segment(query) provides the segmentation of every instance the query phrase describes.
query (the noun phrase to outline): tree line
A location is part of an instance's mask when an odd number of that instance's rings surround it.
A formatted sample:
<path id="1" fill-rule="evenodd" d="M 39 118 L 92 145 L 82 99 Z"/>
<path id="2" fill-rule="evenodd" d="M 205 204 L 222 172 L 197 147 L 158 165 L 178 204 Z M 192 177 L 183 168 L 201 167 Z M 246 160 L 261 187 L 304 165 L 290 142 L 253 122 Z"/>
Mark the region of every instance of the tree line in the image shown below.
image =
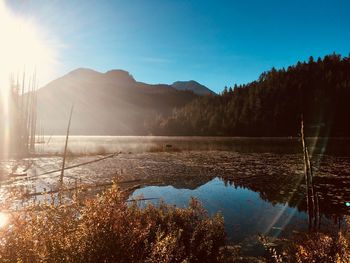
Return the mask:
<path id="1" fill-rule="evenodd" d="M 173 113 L 167 117 L 159 117 L 154 122 L 151 129 L 152 134 L 159 135 L 189 135 L 222 136 L 299 136 L 301 116 L 303 116 L 307 136 L 334 136 L 339 137 L 350 136 L 350 126 L 349 122 L 350 114 L 350 56 L 346 57 L 334 53 L 315 60 L 311 56 L 307 62 L 299 62 L 295 65 L 284 68 L 278 70 L 274 68 L 261 74 L 258 80 L 242 85 L 235 85 L 231 87 L 226 87 L 220 95 L 209 95 L 198 98 L 181 108 L 174 109 Z"/>

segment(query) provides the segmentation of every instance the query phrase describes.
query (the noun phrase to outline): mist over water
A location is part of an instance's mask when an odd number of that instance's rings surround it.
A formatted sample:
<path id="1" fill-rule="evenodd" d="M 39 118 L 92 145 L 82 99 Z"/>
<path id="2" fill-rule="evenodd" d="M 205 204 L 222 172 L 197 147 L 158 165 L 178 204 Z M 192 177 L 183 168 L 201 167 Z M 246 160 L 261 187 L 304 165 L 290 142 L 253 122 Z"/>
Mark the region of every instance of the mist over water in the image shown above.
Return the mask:
<path id="1" fill-rule="evenodd" d="M 78 155 L 88 154 L 89 155 L 119 152 L 131 153 L 167 151 L 216 151 L 214 150 L 224 151 L 262 153 L 266 152 L 275 153 L 302 153 L 300 138 L 290 137 L 265 138 L 235 137 L 207 137 L 156 136 L 69 136 L 69 144 L 68 148 L 71 153 Z M 311 153 L 318 154 L 344 155 L 348 156 L 350 153 L 350 139 L 344 138 L 316 138 L 307 138 Z M 36 149 L 39 154 L 50 154 L 48 155 L 62 154 L 65 140 L 65 136 L 44 136 L 44 144 L 36 144 Z"/>

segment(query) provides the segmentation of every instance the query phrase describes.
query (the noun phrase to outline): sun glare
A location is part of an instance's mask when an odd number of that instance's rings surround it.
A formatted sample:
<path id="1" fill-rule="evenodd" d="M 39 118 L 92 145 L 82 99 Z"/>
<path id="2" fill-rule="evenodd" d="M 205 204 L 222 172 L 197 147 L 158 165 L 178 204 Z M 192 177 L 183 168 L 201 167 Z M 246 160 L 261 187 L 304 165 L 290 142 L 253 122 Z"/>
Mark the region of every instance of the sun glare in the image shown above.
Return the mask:
<path id="1" fill-rule="evenodd" d="M 0 70 L 2 85 L 6 84 L 4 82 L 9 80 L 9 74 L 13 74 L 15 75 L 25 70 L 29 74 L 36 71 L 39 79 L 47 74 L 51 74 L 53 65 L 55 64 L 55 53 L 49 41 L 37 25 L 23 18 L 13 15 L 6 6 L 3 0 L 0 0 L 0 58 Z"/>
<path id="2" fill-rule="evenodd" d="M 6 5 L 5 0 L 0 0 L 0 108 L 0 121 L 2 128 L 0 142 L 0 154 L 6 155 L 8 151 L 8 144 L 10 133 L 10 101 L 9 97 L 11 84 L 11 77 L 14 82 L 24 74 L 31 76 L 35 75 L 37 84 L 41 85 L 48 81 L 55 71 L 56 60 L 55 43 L 52 38 L 45 35 L 42 29 L 27 18 L 18 15 L 14 15 Z M 31 80 L 28 77 L 24 86 Z"/>

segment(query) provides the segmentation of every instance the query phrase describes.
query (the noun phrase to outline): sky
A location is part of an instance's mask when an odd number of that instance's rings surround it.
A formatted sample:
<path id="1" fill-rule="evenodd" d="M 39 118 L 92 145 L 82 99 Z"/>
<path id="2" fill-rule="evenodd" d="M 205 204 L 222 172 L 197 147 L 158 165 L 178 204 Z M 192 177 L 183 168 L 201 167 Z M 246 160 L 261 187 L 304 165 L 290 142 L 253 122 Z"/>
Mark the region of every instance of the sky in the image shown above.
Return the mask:
<path id="1" fill-rule="evenodd" d="M 14 16 L 23 18 L 37 28 L 45 44 L 54 51 L 55 69 L 44 77 L 44 83 L 57 78 L 77 68 L 84 67 L 103 72 L 113 69 L 123 69 L 129 71 L 136 80 L 148 83 L 172 83 L 178 80 L 195 80 L 217 92 L 222 91 L 225 86 L 250 82 L 258 78 L 261 73 L 274 67 L 281 68 L 294 64 L 299 60 L 307 60 L 311 55 L 317 58 L 333 52 L 348 56 L 350 52 L 350 1 L 346 0 L 290 0 L 230 0 L 226 1 L 168 0 L 117 0 L 113 1 L 99 0 L 5 0 L 5 4 Z"/>

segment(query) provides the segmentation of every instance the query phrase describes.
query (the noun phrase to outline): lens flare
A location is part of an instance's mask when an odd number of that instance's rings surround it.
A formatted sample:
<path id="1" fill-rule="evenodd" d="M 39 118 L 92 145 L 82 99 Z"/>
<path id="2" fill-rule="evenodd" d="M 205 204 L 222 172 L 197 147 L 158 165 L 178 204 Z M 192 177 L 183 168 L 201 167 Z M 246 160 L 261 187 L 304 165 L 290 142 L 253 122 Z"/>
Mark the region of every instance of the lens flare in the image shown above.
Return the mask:
<path id="1" fill-rule="evenodd" d="M 14 15 L 6 5 L 4 0 L 0 0 L 0 91 L 0 156 L 7 156 L 9 148 L 9 136 L 11 136 L 11 114 L 12 110 L 11 105 L 11 76 L 15 79 L 24 72 L 28 75 L 35 75 L 37 80 L 48 80 L 54 73 L 56 62 L 55 42 L 52 37 L 48 38 L 43 32 L 44 31 L 31 21 L 22 17 Z"/>
<path id="2" fill-rule="evenodd" d="M 42 29 L 41 29 L 30 20 L 13 15 L 6 6 L 3 0 L 0 0 L 0 35 L 1 39 L 0 44 L 0 55 L 1 59 L 0 64 L 1 80 L 8 82 L 10 73 L 15 74 L 19 71 L 23 71 L 25 66 L 26 71 L 32 73 L 35 69 L 38 73 L 39 80 L 40 77 L 48 74 L 52 74 L 53 68 L 56 62 L 56 53 L 54 49 L 53 41 L 44 34 Z"/>

